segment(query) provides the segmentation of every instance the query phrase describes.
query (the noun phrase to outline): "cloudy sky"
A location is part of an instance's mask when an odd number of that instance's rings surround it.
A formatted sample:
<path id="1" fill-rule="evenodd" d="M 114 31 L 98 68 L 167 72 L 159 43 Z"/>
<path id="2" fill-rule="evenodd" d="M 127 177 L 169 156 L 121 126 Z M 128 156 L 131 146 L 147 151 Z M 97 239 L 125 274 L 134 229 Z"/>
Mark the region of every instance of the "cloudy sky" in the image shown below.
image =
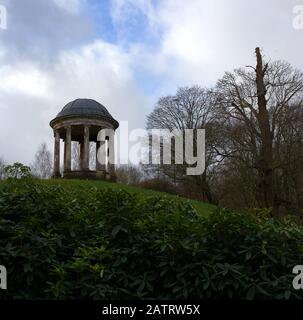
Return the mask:
<path id="1" fill-rule="evenodd" d="M 298 68 L 303 69 L 303 31 L 293 28 L 294 6 L 303 4 L 302 0 L 155 0 L 0 0 L 0 5 L 5 5 L 8 15 L 7 30 L 0 30 L 0 154 L 7 162 L 17 161 L 30 163 L 39 144 L 45 140 L 52 150 L 52 131 L 48 123 L 66 103 L 76 98 L 93 98 L 105 105 L 117 120 L 128 120 L 132 128 L 145 127 L 145 116 L 151 111 L 158 98 L 164 95 L 174 94 L 178 87 L 193 85 L 212 86 L 223 73 L 234 68 L 254 63 L 254 48 L 260 45 L 267 59 L 279 59 L 288 61 Z"/>

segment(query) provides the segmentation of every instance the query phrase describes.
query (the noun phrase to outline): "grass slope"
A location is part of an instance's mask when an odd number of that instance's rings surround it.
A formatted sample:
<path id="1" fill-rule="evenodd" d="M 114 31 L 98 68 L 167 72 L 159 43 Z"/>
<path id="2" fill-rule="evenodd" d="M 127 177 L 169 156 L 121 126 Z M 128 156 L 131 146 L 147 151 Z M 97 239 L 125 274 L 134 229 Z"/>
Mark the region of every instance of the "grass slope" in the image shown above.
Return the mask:
<path id="1" fill-rule="evenodd" d="M 170 199 L 174 199 L 179 202 L 188 202 L 200 213 L 204 215 L 210 214 L 216 207 L 214 205 L 200 201 L 188 199 L 167 193 L 131 186 L 99 180 L 72 180 L 55 179 L 51 180 L 48 180 L 41 182 L 47 184 L 52 184 L 61 185 L 65 187 L 70 188 L 68 187 L 74 188 L 74 187 L 87 189 L 88 188 L 94 187 L 98 189 L 103 189 L 124 190 L 132 194 L 137 194 L 141 197 L 156 196 L 160 196 L 167 197 Z"/>

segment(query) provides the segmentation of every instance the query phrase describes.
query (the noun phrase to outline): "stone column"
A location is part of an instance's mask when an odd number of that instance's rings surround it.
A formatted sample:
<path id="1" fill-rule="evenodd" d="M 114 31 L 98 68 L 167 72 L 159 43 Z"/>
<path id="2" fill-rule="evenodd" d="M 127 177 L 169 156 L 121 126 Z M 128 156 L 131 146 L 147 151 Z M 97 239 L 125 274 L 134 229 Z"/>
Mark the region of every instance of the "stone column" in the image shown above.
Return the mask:
<path id="1" fill-rule="evenodd" d="M 54 145 L 54 156 L 53 173 L 53 177 L 60 177 L 60 135 L 58 131 L 59 130 L 54 130 L 54 136 L 55 140 Z"/>
<path id="2" fill-rule="evenodd" d="M 115 153 L 114 134 L 109 138 L 108 143 L 108 171 L 113 177 L 115 174 Z"/>
<path id="3" fill-rule="evenodd" d="M 66 129 L 65 143 L 64 156 L 65 163 L 64 164 L 64 171 L 71 171 L 71 126 L 67 126 Z"/>
<path id="4" fill-rule="evenodd" d="M 82 170 L 89 170 L 89 151 L 90 147 L 89 132 L 89 126 L 85 125 L 84 128 L 84 136 L 83 147 L 82 164 Z"/>
<path id="5" fill-rule="evenodd" d="M 79 144 L 79 150 L 80 148 L 79 157 L 79 170 L 82 171 L 83 169 L 83 153 L 84 145 L 83 141 L 80 141 Z"/>
<path id="6" fill-rule="evenodd" d="M 106 163 L 105 165 L 106 158 L 105 141 L 97 141 L 96 144 L 96 171 L 105 171 L 106 169 Z M 100 160 L 102 163 L 99 162 L 99 160 Z M 98 161 L 98 157 L 99 159 Z"/>

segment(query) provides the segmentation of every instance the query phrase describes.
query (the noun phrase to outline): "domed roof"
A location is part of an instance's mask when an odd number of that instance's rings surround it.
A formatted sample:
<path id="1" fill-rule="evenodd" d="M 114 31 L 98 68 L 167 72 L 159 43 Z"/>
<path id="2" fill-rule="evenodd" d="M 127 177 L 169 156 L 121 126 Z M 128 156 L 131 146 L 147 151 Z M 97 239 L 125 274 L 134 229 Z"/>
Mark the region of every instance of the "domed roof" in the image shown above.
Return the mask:
<path id="1" fill-rule="evenodd" d="M 115 127 L 118 127 L 118 123 L 111 115 L 108 111 L 105 106 L 104 106 L 98 102 L 92 99 L 77 99 L 73 101 L 72 101 L 65 105 L 61 111 L 59 112 L 54 120 L 57 120 L 58 118 L 74 116 L 93 116 L 105 118 L 105 119 L 111 121 L 109 122 L 113 122 Z"/>

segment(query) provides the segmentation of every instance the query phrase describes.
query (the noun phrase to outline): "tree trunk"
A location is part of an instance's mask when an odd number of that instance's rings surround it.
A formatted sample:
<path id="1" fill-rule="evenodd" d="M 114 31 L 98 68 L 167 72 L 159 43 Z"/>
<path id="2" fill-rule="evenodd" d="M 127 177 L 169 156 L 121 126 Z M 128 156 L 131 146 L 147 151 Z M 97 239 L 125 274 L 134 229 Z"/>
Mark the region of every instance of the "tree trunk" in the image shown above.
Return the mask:
<path id="1" fill-rule="evenodd" d="M 273 179 L 273 155 L 272 146 L 273 142 L 270 124 L 269 114 L 267 108 L 266 92 L 266 88 L 264 82 L 264 73 L 265 69 L 263 67 L 262 56 L 258 47 L 255 51 L 256 53 L 257 62 L 256 69 L 256 80 L 258 100 L 258 113 L 257 118 L 260 130 L 261 138 L 260 163 L 260 183 L 259 183 L 261 199 L 261 206 L 268 208 L 273 208 L 275 211 L 274 204 Z"/>

